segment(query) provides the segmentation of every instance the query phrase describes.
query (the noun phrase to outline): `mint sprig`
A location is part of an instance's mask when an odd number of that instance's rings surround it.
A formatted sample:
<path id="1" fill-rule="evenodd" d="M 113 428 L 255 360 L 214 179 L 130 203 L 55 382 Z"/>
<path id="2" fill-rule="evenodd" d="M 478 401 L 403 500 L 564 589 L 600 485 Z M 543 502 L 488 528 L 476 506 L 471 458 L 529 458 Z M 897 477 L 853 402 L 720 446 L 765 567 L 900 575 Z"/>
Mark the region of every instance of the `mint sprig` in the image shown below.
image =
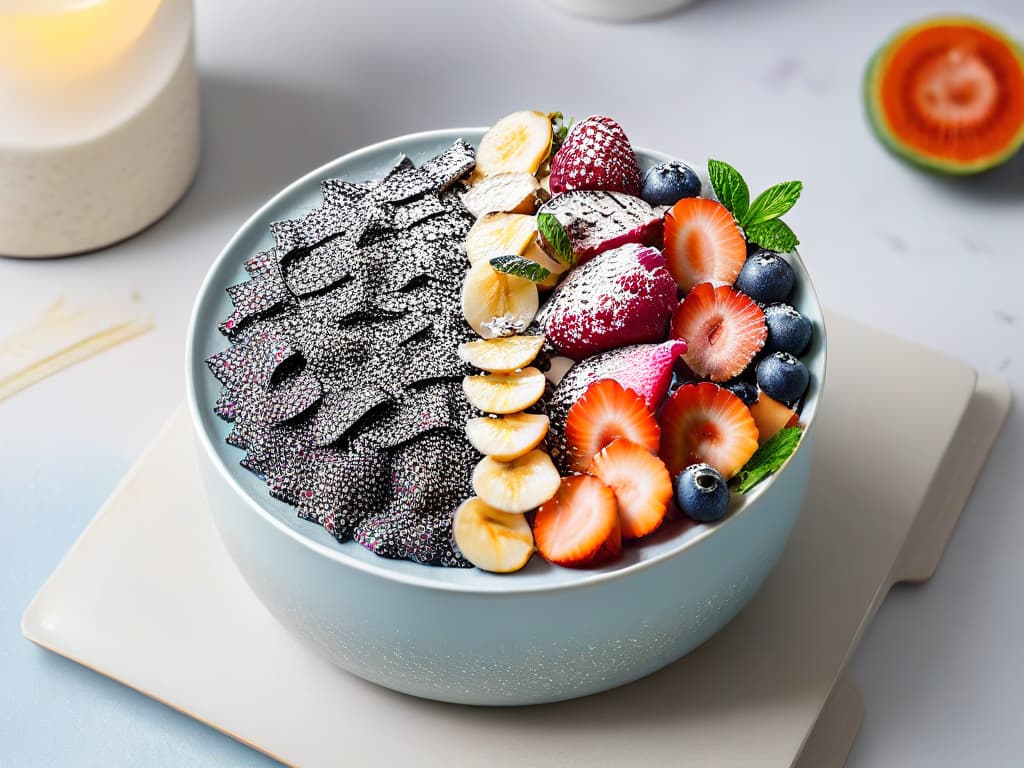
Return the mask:
<path id="1" fill-rule="evenodd" d="M 553 157 L 564 141 L 574 122 L 574 118 L 565 119 L 562 112 L 551 112 L 548 116 L 552 125 L 552 138 L 548 158 Z"/>
<path id="2" fill-rule="evenodd" d="M 780 219 L 770 219 L 770 220 L 747 226 L 745 230 L 748 239 L 769 250 L 784 253 L 791 252 L 798 245 L 799 241 L 791 229 Z"/>
<path id="3" fill-rule="evenodd" d="M 757 450 L 744 466 L 729 483 L 737 493 L 745 493 L 780 468 L 796 449 L 802 437 L 804 427 L 794 426 L 782 429 Z"/>
<path id="4" fill-rule="evenodd" d="M 716 195 L 721 203 L 733 214 L 737 221 L 741 221 L 748 211 L 750 203 L 749 188 L 740 173 L 730 165 L 722 161 L 709 159 L 708 164 L 709 176 Z"/>
<path id="5" fill-rule="evenodd" d="M 537 229 L 552 252 L 551 255 L 559 261 L 571 267 L 575 264 L 576 257 L 564 228 L 554 214 L 548 213 L 540 213 L 537 217 Z"/>
<path id="6" fill-rule="evenodd" d="M 801 181 L 788 181 L 774 185 L 763 192 L 750 202 L 749 189 L 741 174 L 732 166 L 722 161 L 710 159 L 707 164 L 712 185 L 719 200 L 733 215 L 749 240 L 764 248 L 775 251 L 786 252 L 792 251 L 800 242 L 791 229 L 779 218 L 792 208 L 800 197 L 803 185 Z"/>
<path id="7" fill-rule="evenodd" d="M 802 190 L 802 181 L 789 181 L 777 184 L 769 188 L 760 194 L 750 206 L 744 219 L 744 223 L 749 226 L 777 219 L 790 210 L 798 200 Z"/>
<path id="8" fill-rule="evenodd" d="M 536 283 L 542 282 L 550 276 L 550 271 L 536 262 L 522 256 L 513 254 L 491 258 L 489 262 L 496 271 L 506 274 L 526 279 Z"/>

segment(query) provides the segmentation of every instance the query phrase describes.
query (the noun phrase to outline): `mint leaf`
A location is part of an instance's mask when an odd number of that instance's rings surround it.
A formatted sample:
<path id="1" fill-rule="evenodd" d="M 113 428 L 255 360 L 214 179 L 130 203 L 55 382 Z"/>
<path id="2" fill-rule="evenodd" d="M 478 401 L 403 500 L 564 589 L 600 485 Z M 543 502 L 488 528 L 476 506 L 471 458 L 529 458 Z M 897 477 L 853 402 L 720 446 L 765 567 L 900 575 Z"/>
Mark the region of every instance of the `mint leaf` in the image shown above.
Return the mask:
<path id="1" fill-rule="evenodd" d="M 773 186 L 763 192 L 754 200 L 746 214 L 741 220 L 741 225 L 745 228 L 778 218 L 790 210 L 799 198 L 802 190 L 802 181 L 787 181 Z"/>
<path id="2" fill-rule="evenodd" d="M 802 437 L 803 427 L 795 426 L 782 429 L 757 450 L 748 462 L 730 482 L 732 489 L 738 493 L 745 493 L 771 474 L 778 470 L 797 448 Z"/>
<path id="3" fill-rule="evenodd" d="M 733 215 L 738 221 L 742 221 L 747 214 L 750 203 L 749 188 L 740 173 L 730 165 L 722 161 L 709 159 L 708 164 L 709 176 L 717 198 Z"/>
<path id="4" fill-rule="evenodd" d="M 553 213 L 542 213 L 537 216 L 537 227 L 542 237 L 552 251 L 555 258 L 570 267 L 574 265 L 576 260 L 570 241 L 561 224 Z"/>
<path id="5" fill-rule="evenodd" d="M 519 255 L 503 255 L 490 259 L 489 263 L 498 272 L 524 278 L 536 283 L 541 282 L 551 275 L 550 271 L 534 261 Z"/>
<path id="6" fill-rule="evenodd" d="M 791 252 L 799 244 L 799 240 L 790 228 L 780 219 L 772 219 L 745 227 L 747 239 L 766 249 L 782 253 Z"/>
<path id="7" fill-rule="evenodd" d="M 552 125 L 552 138 L 548 158 L 552 157 L 560 147 L 568 133 L 574 121 L 572 117 L 566 120 L 562 112 L 551 112 L 548 116 Z"/>

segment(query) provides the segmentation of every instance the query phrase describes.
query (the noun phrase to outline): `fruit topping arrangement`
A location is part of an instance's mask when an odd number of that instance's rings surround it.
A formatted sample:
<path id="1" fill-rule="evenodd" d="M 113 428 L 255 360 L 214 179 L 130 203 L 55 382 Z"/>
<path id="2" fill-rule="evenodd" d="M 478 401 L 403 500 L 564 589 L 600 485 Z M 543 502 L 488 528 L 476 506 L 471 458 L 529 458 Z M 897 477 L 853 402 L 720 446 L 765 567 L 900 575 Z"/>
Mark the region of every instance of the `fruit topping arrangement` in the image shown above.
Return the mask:
<path id="1" fill-rule="evenodd" d="M 465 318 L 482 339 L 461 345 L 459 355 L 482 372 L 463 379 L 469 402 L 487 415 L 470 419 L 465 428 L 473 446 L 484 455 L 473 474 L 474 496 L 458 509 L 454 531 L 455 546 L 471 563 L 491 572 L 512 572 L 526 565 L 533 547 L 549 562 L 570 568 L 612 563 L 629 543 L 658 531 L 667 519 L 712 524 L 726 516 L 735 499 L 782 466 L 801 441 L 800 405 L 812 382 L 800 357 L 812 343 L 813 324 L 790 303 L 797 275 L 787 257 L 799 241 L 781 217 L 793 207 L 803 187 L 798 181 L 775 185 L 753 199 L 741 174 L 724 162 L 709 160 L 706 178 L 684 162 L 670 161 L 643 170 L 624 129 L 610 117 L 593 116 L 573 125 L 559 143 L 559 116 L 523 111 L 502 119 L 485 135 L 463 199 L 478 218 L 465 240 L 469 267 L 461 296 Z M 509 193 L 499 201 L 494 191 L 531 172 L 537 175 L 536 188 L 524 177 L 516 189 L 536 189 L 533 197 Z M 537 149 L 548 144 L 553 154 L 543 159 Z"/>
<path id="2" fill-rule="evenodd" d="M 782 219 L 800 195 L 800 182 L 778 183 L 753 199 L 742 176 L 725 162 L 709 161 L 706 174 L 675 160 L 643 169 L 622 125 L 601 115 L 566 126 L 561 115 L 527 110 L 507 115 L 487 131 L 476 150 L 461 140 L 418 167 L 403 157 L 384 178 L 371 182 L 323 181 L 323 204 L 299 218 L 271 224 L 274 246 L 246 262 L 247 280 L 227 290 L 235 310 L 220 326 L 231 345 L 207 361 L 224 388 L 214 410 L 233 425 L 227 441 L 246 452 L 242 465 L 265 479 L 271 495 L 297 507 L 299 515 L 384 557 L 503 573 L 522 569 L 536 553 L 554 565 L 581 568 L 611 563 L 636 541 L 673 526 L 715 523 L 741 504 L 738 498 L 781 467 L 801 442 L 800 406 L 815 383 L 800 356 L 815 344 L 814 324 L 793 306 L 797 277 L 788 257 L 798 240 Z"/>

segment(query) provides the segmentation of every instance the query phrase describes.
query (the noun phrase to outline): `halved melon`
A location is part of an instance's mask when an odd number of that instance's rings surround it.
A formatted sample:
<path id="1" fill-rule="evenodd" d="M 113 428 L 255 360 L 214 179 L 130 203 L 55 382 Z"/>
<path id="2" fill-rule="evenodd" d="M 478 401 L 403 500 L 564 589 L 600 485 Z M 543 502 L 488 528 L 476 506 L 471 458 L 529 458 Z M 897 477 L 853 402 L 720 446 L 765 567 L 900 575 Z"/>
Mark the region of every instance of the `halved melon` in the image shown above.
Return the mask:
<path id="1" fill-rule="evenodd" d="M 942 17 L 925 20 L 898 32 L 871 60 L 866 74 L 865 93 L 869 118 L 880 139 L 895 153 L 925 167 L 949 173 L 964 174 L 981 172 L 1004 162 L 1024 144 L 1024 52 L 1018 44 L 996 28 L 975 19 L 964 17 Z"/>

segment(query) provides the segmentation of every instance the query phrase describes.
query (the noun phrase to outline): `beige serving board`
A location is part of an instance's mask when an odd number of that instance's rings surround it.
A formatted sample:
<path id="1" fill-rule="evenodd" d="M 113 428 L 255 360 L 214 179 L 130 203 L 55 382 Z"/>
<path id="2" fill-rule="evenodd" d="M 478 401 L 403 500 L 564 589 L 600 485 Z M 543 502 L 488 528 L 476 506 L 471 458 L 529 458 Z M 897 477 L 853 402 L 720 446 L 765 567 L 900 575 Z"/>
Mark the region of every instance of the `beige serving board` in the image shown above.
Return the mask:
<path id="1" fill-rule="evenodd" d="M 621 765 L 826 768 L 843 765 L 864 713 L 861 696 L 846 671 L 849 658 L 892 583 L 929 578 L 1010 406 L 1008 386 L 956 361 L 829 314 L 829 374 L 819 425 L 811 484 L 804 510 L 778 567 L 748 607 L 715 638 L 676 664 L 633 685 L 586 699 L 533 708 L 487 709 L 433 703 L 397 694 L 362 681 L 313 656 L 274 621 L 247 588 L 222 547 L 199 487 L 188 418 L 182 407 L 114 493 L 28 608 L 22 624 L 27 638 L 174 707 L 290 765 L 313 767 L 347 765 L 446 767 L 457 764 L 521 768 Z"/>

